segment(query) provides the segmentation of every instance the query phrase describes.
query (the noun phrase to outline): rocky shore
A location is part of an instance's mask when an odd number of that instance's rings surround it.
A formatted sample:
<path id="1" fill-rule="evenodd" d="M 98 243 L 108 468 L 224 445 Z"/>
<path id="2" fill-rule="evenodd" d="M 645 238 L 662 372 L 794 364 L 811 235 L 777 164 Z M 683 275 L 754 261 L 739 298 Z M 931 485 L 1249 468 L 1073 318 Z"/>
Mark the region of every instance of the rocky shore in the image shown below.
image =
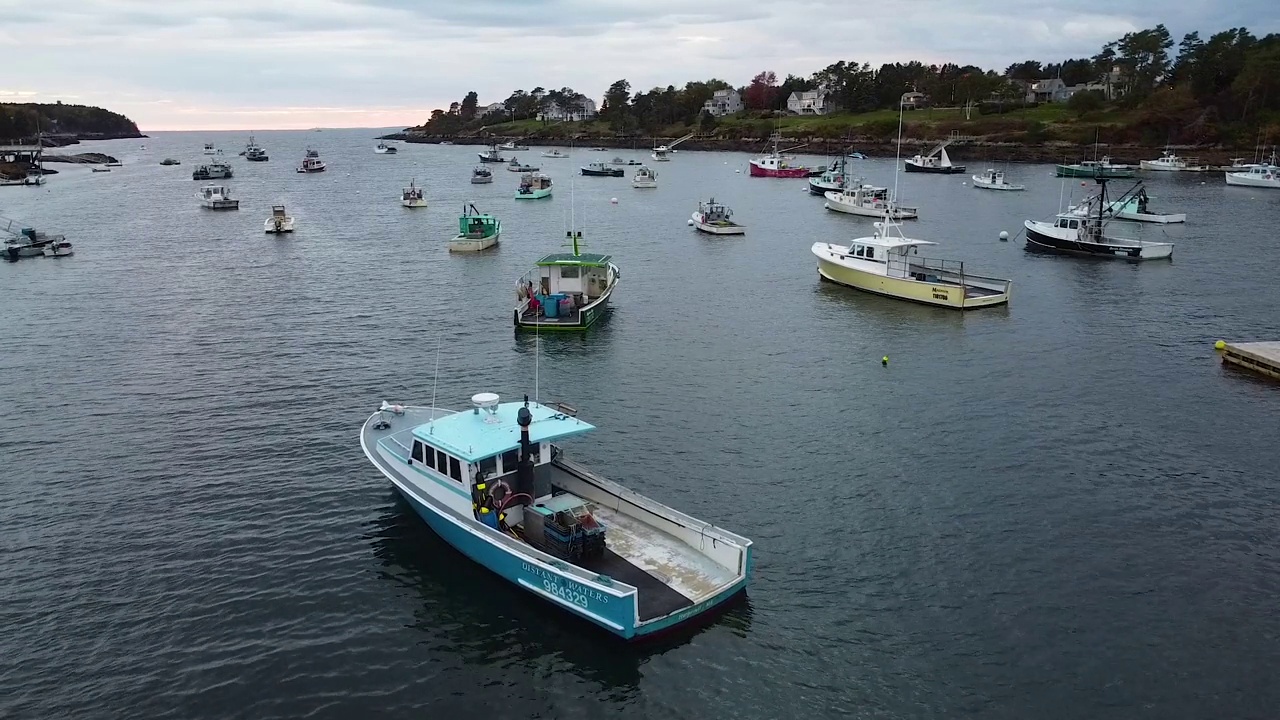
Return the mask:
<path id="1" fill-rule="evenodd" d="M 976 170 L 978 165 L 997 162 L 1072 163 L 1095 157 L 1095 146 L 1057 141 L 1038 144 L 964 140 L 955 142 L 947 149 L 954 162 L 969 164 Z M 797 153 L 835 156 L 851 149 L 876 158 L 894 157 L 898 152 L 896 142 L 877 139 L 832 140 L 825 138 L 788 138 L 783 141 L 790 145 L 808 144 Z M 445 141 L 459 145 L 483 145 L 511 140 L 530 146 L 564 146 L 566 141 L 560 138 L 447 136 L 402 132 L 387 135 L 382 138 L 414 143 L 438 144 Z M 764 138 L 725 139 L 719 138 L 695 138 L 680 144 L 679 151 L 725 151 L 758 152 L 767 145 Z M 1252 157 L 1253 149 L 1238 149 L 1218 147 L 1173 148 L 1180 156 L 1197 158 L 1200 163 L 1216 166 L 1230 165 L 1233 158 Z M 1111 145 L 1098 148 L 1097 155 L 1109 155 L 1113 162 L 1136 165 L 1140 160 L 1158 158 L 1164 148 L 1135 145 Z M 655 140 L 651 138 L 622 138 L 611 136 L 581 136 L 572 141 L 575 146 L 648 151 Z M 901 154 L 905 157 L 927 152 L 939 141 L 928 139 L 903 139 Z M 659 138 L 656 142 L 667 142 L 675 138 Z"/>
<path id="2" fill-rule="evenodd" d="M 100 153 L 80 153 L 68 155 L 52 154 L 42 154 L 43 161 L 46 163 L 66 163 L 89 164 L 101 164 L 111 162 L 119 162 L 115 157 Z"/>

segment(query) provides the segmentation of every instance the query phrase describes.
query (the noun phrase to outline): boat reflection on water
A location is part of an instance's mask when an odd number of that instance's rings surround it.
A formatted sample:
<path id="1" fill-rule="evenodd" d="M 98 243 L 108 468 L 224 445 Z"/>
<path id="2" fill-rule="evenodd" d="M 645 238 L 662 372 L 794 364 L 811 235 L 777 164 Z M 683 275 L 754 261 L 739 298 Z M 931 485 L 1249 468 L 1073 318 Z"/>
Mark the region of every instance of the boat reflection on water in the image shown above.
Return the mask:
<path id="1" fill-rule="evenodd" d="M 443 650 L 463 657 L 467 662 L 510 667 L 516 661 L 533 672 L 549 675 L 571 669 L 586 679 L 629 695 L 638 691 L 642 665 L 653 656 L 688 644 L 693 638 L 715 629 L 727 629 L 742 637 L 749 632 L 752 614 L 748 597 L 743 592 L 706 615 L 701 624 L 685 625 L 675 632 L 639 642 L 628 643 L 547 603 L 532 600 L 529 594 L 465 557 L 433 532 L 394 490 L 388 490 L 382 514 L 370 523 L 367 538 L 382 566 L 381 578 L 422 594 L 409 627 L 423 632 L 428 649 Z M 528 661 L 551 659 L 557 662 L 535 664 Z M 525 672 L 512 683 L 530 679 Z"/>

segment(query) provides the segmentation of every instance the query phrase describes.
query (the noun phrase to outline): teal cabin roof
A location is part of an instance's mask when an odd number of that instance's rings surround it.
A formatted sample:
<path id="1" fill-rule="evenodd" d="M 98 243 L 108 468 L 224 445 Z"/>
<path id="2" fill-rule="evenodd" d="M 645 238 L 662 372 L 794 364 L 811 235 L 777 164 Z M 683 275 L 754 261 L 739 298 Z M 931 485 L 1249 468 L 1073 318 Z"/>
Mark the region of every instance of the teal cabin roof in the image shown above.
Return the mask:
<path id="1" fill-rule="evenodd" d="M 602 267 L 606 267 L 611 259 L 610 255 L 595 254 L 587 253 L 576 255 L 570 253 L 557 253 L 548 255 L 537 261 L 536 266 L 568 265 Z"/>
<path id="2" fill-rule="evenodd" d="M 517 422 L 517 413 L 523 402 L 499 403 L 495 417 L 497 422 L 485 422 L 489 414 L 482 409 L 479 413 L 469 410 L 444 416 L 414 428 L 413 435 L 428 444 L 452 454 L 469 463 L 500 454 L 519 447 L 520 439 L 520 428 Z M 529 427 L 531 442 L 537 443 L 556 440 L 584 433 L 594 429 L 593 425 L 563 414 L 557 410 L 530 401 L 529 407 L 533 420 Z"/>

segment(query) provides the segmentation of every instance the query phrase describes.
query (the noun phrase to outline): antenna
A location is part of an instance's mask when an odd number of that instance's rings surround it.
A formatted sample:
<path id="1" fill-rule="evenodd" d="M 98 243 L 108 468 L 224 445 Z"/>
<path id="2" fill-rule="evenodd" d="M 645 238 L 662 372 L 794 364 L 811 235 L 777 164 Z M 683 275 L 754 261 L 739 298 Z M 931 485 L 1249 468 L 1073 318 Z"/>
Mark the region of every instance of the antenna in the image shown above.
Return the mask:
<path id="1" fill-rule="evenodd" d="M 540 331 L 541 322 L 535 322 L 535 390 L 534 395 L 535 403 L 539 401 L 540 396 L 539 391 L 539 379 Z"/>
<path id="2" fill-rule="evenodd" d="M 901 146 L 903 122 L 903 102 L 900 95 L 897 147 L 895 161 L 894 186 L 894 197 L 893 199 L 896 203 L 899 199 L 898 180 L 901 163 Z"/>
<path id="3" fill-rule="evenodd" d="M 434 413 L 436 405 L 437 389 L 441 339 L 437 335 L 437 348 L 435 366 L 435 371 L 433 381 L 433 388 L 431 416 L 430 420 L 434 420 Z"/>

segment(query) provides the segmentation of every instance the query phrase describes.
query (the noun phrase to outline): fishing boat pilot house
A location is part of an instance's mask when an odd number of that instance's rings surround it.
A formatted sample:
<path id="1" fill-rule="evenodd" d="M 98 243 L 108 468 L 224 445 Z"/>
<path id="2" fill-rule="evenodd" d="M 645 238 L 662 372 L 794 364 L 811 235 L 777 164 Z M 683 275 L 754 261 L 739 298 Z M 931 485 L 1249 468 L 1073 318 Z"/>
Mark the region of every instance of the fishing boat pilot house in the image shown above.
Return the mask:
<path id="1" fill-rule="evenodd" d="M 435 432 L 435 422 L 415 429 L 411 456 L 414 464 L 427 467 L 469 489 L 470 512 L 476 520 L 559 558 L 575 562 L 603 558 L 605 551 L 606 528 L 593 515 L 586 500 L 557 487 L 553 480 L 552 453 L 556 451 L 550 441 L 536 436 L 549 432 L 558 438 L 591 430 L 592 426 L 575 419 L 576 410 L 565 405 L 522 407 L 516 412 L 516 428 L 498 418 L 498 395 L 485 392 L 474 396 L 472 411 L 444 419 L 452 430 L 467 426 L 472 435 L 460 437 L 454 432 Z"/>

